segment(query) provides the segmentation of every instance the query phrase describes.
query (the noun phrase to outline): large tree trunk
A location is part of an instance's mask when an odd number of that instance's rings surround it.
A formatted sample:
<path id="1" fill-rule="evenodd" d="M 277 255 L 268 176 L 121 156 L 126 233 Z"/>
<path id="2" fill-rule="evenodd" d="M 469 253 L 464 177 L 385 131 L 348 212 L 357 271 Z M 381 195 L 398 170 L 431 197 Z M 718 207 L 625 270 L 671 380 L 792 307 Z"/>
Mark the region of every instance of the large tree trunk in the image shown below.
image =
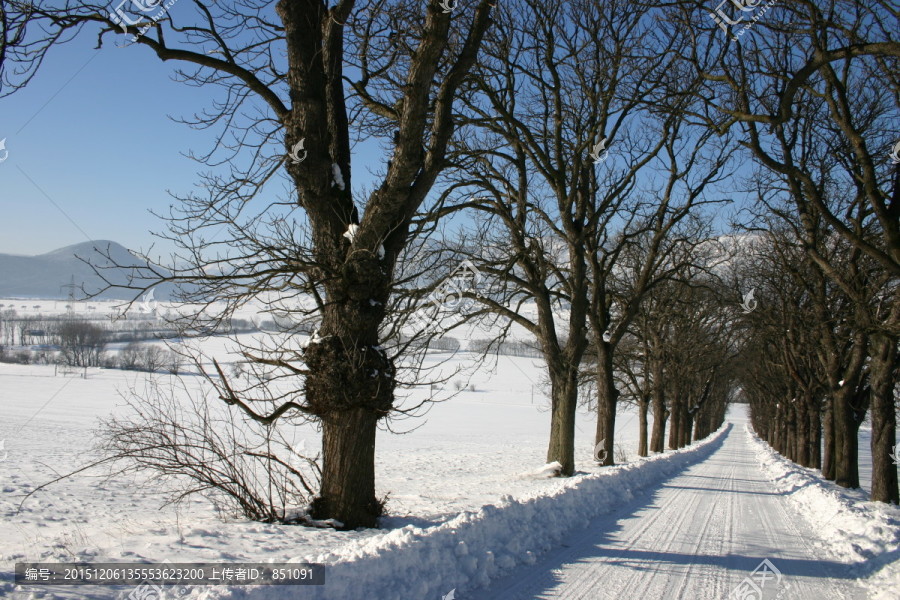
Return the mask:
<path id="1" fill-rule="evenodd" d="M 895 369 L 897 358 L 897 340 L 889 335 L 877 334 L 872 338 L 870 371 L 871 393 L 870 401 L 872 432 L 871 443 L 872 465 L 872 477 L 871 500 L 896 504 L 900 503 L 900 491 L 898 487 L 897 467 L 892 458 L 896 445 L 896 410 L 894 405 Z"/>
<path id="2" fill-rule="evenodd" d="M 569 264 L 572 271 L 570 308 L 569 313 L 569 335 L 563 348 L 559 348 L 559 336 L 556 330 L 552 299 L 549 293 L 537 298 L 542 344 L 551 382 L 551 430 L 546 462 L 558 462 L 562 467 L 560 475 L 569 476 L 574 474 L 575 423 L 577 410 L 579 369 L 587 346 L 586 322 L 588 303 L 584 284 L 587 279 L 587 269 L 583 253 L 583 244 L 569 243 Z"/>
<path id="3" fill-rule="evenodd" d="M 683 401 L 676 393 L 672 399 L 670 413 L 671 418 L 669 436 L 669 449 L 675 450 L 679 448 L 679 444 L 681 440 L 681 428 L 684 422 L 682 413 L 683 411 Z"/>
<path id="4" fill-rule="evenodd" d="M 822 453 L 821 449 L 822 441 L 821 410 L 818 400 L 811 399 L 810 408 L 808 412 L 809 426 L 810 436 L 808 442 L 809 467 L 815 469 L 821 469 L 822 465 Z"/>
<path id="5" fill-rule="evenodd" d="M 615 389 L 612 355 L 611 348 L 604 342 L 597 342 L 598 352 L 596 372 L 597 402 L 598 415 L 595 438 L 595 445 L 604 442 L 606 455 L 602 465 L 607 466 L 614 465 L 614 455 L 616 404 L 619 392 Z"/>
<path id="6" fill-rule="evenodd" d="M 305 353 L 310 370 L 306 383 L 306 392 L 309 405 L 321 415 L 323 432 L 323 456 L 321 490 L 313 503 L 311 514 L 316 518 L 335 518 L 347 529 L 362 527 L 375 527 L 382 508 L 375 496 L 374 481 L 374 458 L 377 421 L 388 413 L 392 405 L 394 384 L 393 369 L 388 358 L 375 345 L 354 347 L 334 337 L 325 337 L 318 343 L 310 344 Z M 354 360 L 348 360 L 347 354 L 352 352 Z"/>
<path id="7" fill-rule="evenodd" d="M 855 387 L 848 384 L 841 387 L 833 393 L 834 410 L 833 415 L 833 424 L 835 437 L 834 480 L 837 485 L 847 488 L 859 488 L 858 465 L 858 439 L 857 434 L 858 426 L 855 422 L 851 401 L 855 391 Z"/>
<path id="8" fill-rule="evenodd" d="M 789 459 L 795 462 L 799 463 L 798 456 L 798 448 L 800 433 L 798 429 L 797 414 L 797 408 L 796 403 L 793 399 L 791 403 L 787 405 L 786 410 L 787 419 L 786 424 L 786 452 Z"/>
<path id="9" fill-rule="evenodd" d="M 653 424 L 650 443 L 650 451 L 656 453 L 660 453 L 664 451 L 665 439 L 665 429 L 668 412 L 665 405 L 665 398 L 662 386 L 662 366 L 660 361 L 654 359 L 653 370 L 652 405 L 653 411 Z"/>
<path id="10" fill-rule="evenodd" d="M 639 403 L 639 440 L 638 455 L 642 457 L 648 456 L 648 414 L 650 399 L 645 396 L 641 396 Z"/>
<path id="11" fill-rule="evenodd" d="M 332 414 L 323 419 L 323 459 L 321 489 L 313 504 L 312 515 L 317 518 L 340 518 L 343 528 L 374 527 L 383 507 L 375 498 L 374 464 L 377 414 L 365 408 L 356 408 L 345 412 Z"/>
<path id="12" fill-rule="evenodd" d="M 577 373 L 571 370 L 554 373 L 551 369 L 551 426 L 550 439 L 547 454 L 547 462 L 557 462 L 562 466 L 561 475 L 570 477 L 574 472 L 574 447 L 575 425 L 577 402 Z"/>
<path id="13" fill-rule="evenodd" d="M 305 381 L 305 394 L 309 410 L 321 418 L 323 431 L 323 457 L 321 491 L 313 503 L 311 513 L 314 518 L 333 518 L 343 523 L 344 528 L 375 527 L 382 508 L 374 494 L 374 453 L 377 421 L 389 414 L 393 405 L 395 384 L 393 363 L 379 345 L 378 333 L 388 292 L 388 278 L 373 253 L 359 252 L 343 271 L 343 278 L 334 282 L 328 291 L 332 303 L 326 307 L 317 340 L 310 342 L 303 353 L 309 371 Z M 378 303 L 370 303 L 369 298 L 377 298 Z"/>
<path id="14" fill-rule="evenodd" d="M 679 442 L 679 447 L 685 447 L 690 444 L 693 427 L 694 415 L 691 411 L 685 410 L 683 413 L 683 423 L 680 429 L 680 434 L 681 438 Z"/>
<path id="15" fill-rule="evenodd" d="M 808 400 L 807 395 L 805 395 L 796 401 L 796 409 L 795 426 L 797 438 L 795 445 L 796 460 L 800 464 L 806 467 L 810 467 L 809 448 L 809 439 L 811 436 L 809 425 L 808 410 Z"/>
<path id="16" fill-rule="evenodd" d="M 836 440 L 834 424 L 834 403 L 833 398 L 829 396 L 825 401 L 825 413 L 823 427 L 823 447 L 822 472 L 824 478 L 833 481 L 835 478 L 835 456 Z"/>
<path id="17" fill-rule="evenodd" d="M 654 397 L 653 410 L 653 421 L 649 451 L 655 453 L 659 453 L 664 452 L 665 446 L 665 437 L 666 425 L 669 413 L 665 407 L 664 402 L 660 402 Z"/>

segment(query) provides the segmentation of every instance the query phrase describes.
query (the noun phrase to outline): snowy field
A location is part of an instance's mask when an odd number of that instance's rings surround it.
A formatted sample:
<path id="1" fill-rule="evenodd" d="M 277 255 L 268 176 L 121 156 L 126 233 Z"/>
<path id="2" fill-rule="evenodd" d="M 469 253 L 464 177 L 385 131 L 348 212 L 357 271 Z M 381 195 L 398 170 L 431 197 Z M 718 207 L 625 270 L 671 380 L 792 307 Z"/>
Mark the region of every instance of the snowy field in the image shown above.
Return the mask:
<path id="1" fill-rule="evenodd" d="M 181 506 L 160 508 L 165 498 L 160 491 L 137 480 L 104 479 L 102 469 L 87 472 L 38 492 L 19 507 L 23 495 L 53 478 L 87 464 L 97 418 L 127 411 L 121 394 L 141 385 L 147 374 L 127 371 L 88 369 L 87 377 L 54 375 L 54 366 L 0 364 L 0 440 L 5 440 L 6 460 L 0 462 L 0 515 L 0 557 L 7 581 L 0 590 L 10 591 L 9 574 L 15 561 L 130 561 L 170 559 L 174 561 L 282 561 L 315 555 L 383 533 L 374 531 L 348 533 L 245 522 L 222 524 L 207 501 L 197 500 Z M 470 387 L 446 402 L 434 404 L 424 418 L 398 421 L 391 427 L 400 434 L 379 431 L 377 453 L 377 494 L 389 496 L 385 527 L 432 526 L 497 500 L 505 494 L 518 495 L 547 488 L 555 483 L 527 474 L 544 464 L 549 420 L 538 361 L 526 358 L 500 357 L 493 372 L 484 369 L 464 380 Z M 592 459 L 594 415 L 579 415 L 577 468 L 587 473 L 598 470 Z M 637 421 L 633 414 L 621 415 L 622 440 L 631 454 L 636 450 Z M 297 441 L 305 440 L 310 448 L 318 447 L 317 433 L 309 426 L 298 431 Z M 462 363 L 470 363 L 477 357 L 464 353 Z"/>
<path id="2" fill-rule="evenodd" d="M 379 431 L 376 459 L 377 495 L 389 497 L 382 530 L 346 532 L 240 521 L 222 522 L 208 501 L 196 499 L 178 506 L 164 506 L 164 491 L 138 478 L 105 478 L 103 470 L 90 470 L 41 490 L 23 502 L 24 495 L 54 478 L 87 464 L 98 418 L 126 411 L 121 394 L 141 385 L 147 374 L 115 370 L 88 369 L 87 377 L 55 374 L 54 366 L 0 364 L 0 439 L 5 441 L 0 460 L 0 598 L 126 598 L 134 590 L 118 588 L 16 588 L 12 582 L 13 564 L 28 561 L 59 562 L 273 562 L 306 561 L 327 563 L 332 580 L 322 588 L 195 588 L 177 597 L 264 600 L 299 598 L 439 600 L 454 588 L 457 599 L 609 597 L 584 587 L 592 572 L 576 576 L 574 586 L 553 593 L 545 578 L 517 592 L 508 586 L 510 574 L 553 573 L 574 530 L 595 527 L 603 539 L 624 519 L 646 509 L 648 494 L 664 483 L 677 489 L 694 487 L 703 478 L 723 481 L 716 494 L 726 494 L 742 481 L 758 480 L 752 493 L 777 498 L 786 523 L 810 507 L 787 508 L 792 488 L 762 490 L 780 475 L 755 466 L 743 406 L 732 407 L 726 428 L 697 446 L 645 460 L 636 459 L 638 424 L 634 412 L 623 408 L 617 422 L 617 439 L 630 464 L 602 470 L 592 460 L 595 415 L 581 412 L 577 425 L 576 467 L 580 475 L 568 480 L 547 479 L 533 474 L 545 461 L 549 416 L 541 363 L 535 359 L 500 356 L 496 364 L 479 364 L 475 355 L 461 352 L 447 368 L 460 366 L 472 372 L 471 378 L 458 376 L 463 391 L 446 402 L 434 404 L 424 418 L 395 422 L 391 432 Z M 781 548 L 818 533 L 810 526 L 765 540 L 744 560 L 730 559 L 695 573 L 690 563 L 675 588 L 658 583 L 647 588 L 642 598 L 721 598 L 764 557 L 792 551 Z M 839 565 L 875 559 L 883 573 L 871 597 L 890 598 L 893 582 L 882 567 L 897 564 L 900 520 L 890 512 L 874 531 L 854 532 L 848 542 L 845 529 L 827 533 L 822 565 Z M 861 588 L 832 574 L 823 583 L 814 581 L 814 567 L 798 573 L 793 597 L 866 597 Z M 627 595 L 638 574 L 667 569 L 667 554 L 649 555 L 643 561 L 613 561 L 618 570 L 608 573 Z M 724 452 L 737 452 L 753 475 L 736 472 L 733 458 L 684 485 L 674 485 L 680 471 L 710 464 Z M 651 517 L 640 531 L 666 526 L 672 535 L 648 539 L 672 544 L 682 527 L 687 537 L 692 525 Z M 713 515 L 746 520 L 739 507 L 721 514 L 716 497 L 701 497 Z M 318 436 L 312 427 L 298 428 L 296 440 L 317 448 Z M 746 551 L 747 539 L 718 547 L 725 554 Z M 222 356 L 228 349 L 224 340 L 212 339 L 204 347 Z M 861 442 L 861 466 L 869 461 L 868 445 Z M 828 543 L 836 545 L 835 558 L 826 558 Z M 581 532 L 584 549 L 596 542 Z M 838 591 L 835 596 L 822 592 L 826 583 Z M 676 542 L 689 547 L 700 543 L 686 538 Z M 417 390 L 409 400 L 425 397 L 427 390 Z M 856 554 L 841 549 L 848 546 L 866 549 Z M 561 583 L 567 567 L 559 566 Z M 433 363 L 448 357 L 436 353 Z"/>

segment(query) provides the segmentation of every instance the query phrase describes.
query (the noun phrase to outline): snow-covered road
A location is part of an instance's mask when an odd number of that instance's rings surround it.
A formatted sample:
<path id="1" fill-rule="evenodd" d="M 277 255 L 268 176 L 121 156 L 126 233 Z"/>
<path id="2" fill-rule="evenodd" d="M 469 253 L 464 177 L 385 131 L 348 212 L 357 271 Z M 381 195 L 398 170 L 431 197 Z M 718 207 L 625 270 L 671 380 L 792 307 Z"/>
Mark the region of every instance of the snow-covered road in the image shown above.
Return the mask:
<path id="1" fill-rule="evenodd" d="M 816 533 L 783 495 L 777 494 L 759 467 L 742 423 L 735 425 L 711 456 L 664 482 L 660 488 L 636 494 L 634 500 L 598 518 L 569 538 L 563 546 L 541 556 L 536 564 L 520 568 L 486 588 L 467 594 L 464 600 L 536 600 L 540 599 L 593 600 L 724 599 L 767 558 L 780 573 L 780 578 L 768 573 L 761 598 L 799 599 L 866 598 L 866 594 L 849 571 L 849 566 L 823 556 L 815 547 Z M 752 595 L 745 598 L 756 600 L 761 596 Z M 752 580 L 759 582 L 759 572 Z"/>

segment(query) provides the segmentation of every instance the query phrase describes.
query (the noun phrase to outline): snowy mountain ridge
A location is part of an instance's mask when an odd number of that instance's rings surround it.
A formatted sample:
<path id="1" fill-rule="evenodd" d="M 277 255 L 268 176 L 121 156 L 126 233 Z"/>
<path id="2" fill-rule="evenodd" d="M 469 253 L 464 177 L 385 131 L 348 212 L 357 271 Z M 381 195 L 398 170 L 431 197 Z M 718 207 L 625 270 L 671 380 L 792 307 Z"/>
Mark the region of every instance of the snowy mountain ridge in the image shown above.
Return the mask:
<path id="1" fill-rule="evenodd" d="M 65 299 L 71 297 L 78 301 L 96 293 L 97 299 L 133 299 L 138 291 L 119 288 L 104 289 L 107 285 L 85 260 L 95 265 L 112 283 L 125 284 L 131 269 L 102 269 L 116 264 L 132 267 L 145 267 L 146 263 L 120 244 L 107 240 L 94 240 L 63 247 L 44 254 L 31 256 L 0 253 L 0 298 L 15 298 Z M 171 300 L 173 285 L 161 285 L 156 288 L 155 295 L 156 300 Z"/>

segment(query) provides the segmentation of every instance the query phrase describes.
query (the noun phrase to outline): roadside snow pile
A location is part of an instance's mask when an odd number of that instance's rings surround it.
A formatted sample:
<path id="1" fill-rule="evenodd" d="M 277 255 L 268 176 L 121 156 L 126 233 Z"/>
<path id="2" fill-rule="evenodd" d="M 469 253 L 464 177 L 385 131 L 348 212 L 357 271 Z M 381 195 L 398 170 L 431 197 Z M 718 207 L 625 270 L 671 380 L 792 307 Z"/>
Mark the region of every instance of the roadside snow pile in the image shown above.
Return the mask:
<path id="1" fill-rule="evenodd" d="M 452 590 L 462 593 L 484 585 L 518 565 L 534 563 L 538 555 L 562 543 L 572 531 L 584 527 L 593 519 L 632 499 L 633 492 L 655 486 L 672 475 L 705 458 L 721 445 L 731 428 L 730 423 L 707 438 L 681 450 L 653 456 L 634 463 L 607 469 L 602 472 L 559 480 L 552 489 L 516 498 L 504 495 L 497 504 L 486 505 L 476 511 L 467 511 L 440 525 L 424 529 L 410 525 L 319 556 L 296 557 L 296 561 L 324 564 L 326 568 L 326 585 L 302 587 L 302 598 L 321 600 L 350 600 L 368 598 L 382 600 L 439 599 Z M 284 600 L 284 590 L 278 586 L 213 589 L 207 597 L 261 600 Z"/>
<path id="2" fill-rule="evenodd" d="M 799 510 L 825 541 L 824 549 L 836 558 L 848 562 L 858 562 L 857 572 L 863 583 L 871 587 L 872 593 L 870 597 L 882 600 L 900 598 L 900 508 L 882 503 L 868 501 L 865 492 L 858 490 L 848 490 L 822 478 L 817 471 L 800 466 L 784 458 L 759 438 L 747 425 L 746 430 L 761 467 L 774 484 L 777 490 L 798 505 Z"/>
<path id="3" fill-rule="evenodd" d="M 545 479 L 559 476 L 562 471 L 562 465 L 558 462 L 554 461 L 543 466 L 536 470 L 526 473 L 522 476 L 523 478 L 540 479 Z"/>

